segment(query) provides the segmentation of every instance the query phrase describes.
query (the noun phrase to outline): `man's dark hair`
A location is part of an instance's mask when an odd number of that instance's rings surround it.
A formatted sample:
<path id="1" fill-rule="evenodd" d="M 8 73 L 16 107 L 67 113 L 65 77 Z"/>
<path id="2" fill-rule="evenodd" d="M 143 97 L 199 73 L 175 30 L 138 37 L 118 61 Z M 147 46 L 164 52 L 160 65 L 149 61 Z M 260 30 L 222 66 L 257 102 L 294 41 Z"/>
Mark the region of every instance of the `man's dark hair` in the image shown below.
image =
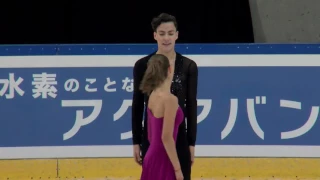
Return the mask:
<path id="1" fill-rule="evenodd" d="M 152 19 L 151 25 L 154 32 L 156 32 L 158 27 L 163 23 L 172 22 L 173 22 L 176 28 L 177 29 L 178 29 L 178 25 L 175 17 L 172 15 L 166 13 L 162 13 L 156 17 Z"/>

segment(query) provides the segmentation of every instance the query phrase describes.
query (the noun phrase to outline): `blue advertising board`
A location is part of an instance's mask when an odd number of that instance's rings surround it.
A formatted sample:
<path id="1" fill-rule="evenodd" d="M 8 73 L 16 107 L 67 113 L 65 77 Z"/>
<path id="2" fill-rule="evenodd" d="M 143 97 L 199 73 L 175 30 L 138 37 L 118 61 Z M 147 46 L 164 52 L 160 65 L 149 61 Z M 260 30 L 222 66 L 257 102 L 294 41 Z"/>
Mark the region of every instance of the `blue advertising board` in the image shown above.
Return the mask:
<path id="1" fill-rule="evenodd" d="M 48 46 L 1 46 L 0 51 L 0 159 L 29 158 L 83 157 L 132 157 L 131 112 L 131 105 L 133 86 L 132 68 L 136 60 L 156 50 L 154 45 L 52 45 Z M 320 100 L 320 48 L 316 45 L 177 45 L 177 50 L 197 63 L 199 69 L 198 96 L 198 130 L 196 152 L 198 157 L 320 157 L 320 142 L 318 138 L 320 134 L 319 110 Z"/>

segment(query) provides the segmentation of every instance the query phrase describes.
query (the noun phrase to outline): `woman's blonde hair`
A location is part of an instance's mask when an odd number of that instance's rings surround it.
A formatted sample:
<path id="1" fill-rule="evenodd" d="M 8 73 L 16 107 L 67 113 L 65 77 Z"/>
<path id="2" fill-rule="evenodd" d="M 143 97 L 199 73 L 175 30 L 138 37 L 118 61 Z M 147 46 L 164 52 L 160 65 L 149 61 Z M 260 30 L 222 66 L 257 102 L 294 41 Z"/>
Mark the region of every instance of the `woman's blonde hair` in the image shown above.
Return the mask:
<path id="1" fill-rule="evenodd" d="M 144 75 L 139 89 L 144 93 L 150 95 L 151 92 L 165 81 L 168 75 L 168 70 L 170 66 L 170 64 L 169 59 L 165 56 L 161 54 L 154 54 L 149 60 L 147 65 L 147 69 Z"/>

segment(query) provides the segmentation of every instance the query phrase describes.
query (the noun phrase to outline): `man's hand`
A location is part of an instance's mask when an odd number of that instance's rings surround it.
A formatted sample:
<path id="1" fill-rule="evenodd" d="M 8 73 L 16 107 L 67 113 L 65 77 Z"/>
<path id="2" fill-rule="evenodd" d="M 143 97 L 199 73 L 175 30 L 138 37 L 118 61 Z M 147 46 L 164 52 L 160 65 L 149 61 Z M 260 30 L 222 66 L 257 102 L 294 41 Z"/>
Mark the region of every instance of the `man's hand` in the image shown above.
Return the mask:
<path id="1" fill-rule="evenodd" d="M 135 161 L 138 165 L 141 165 L 142 164 L 142 160 L 140 154 L 140 146 L 136 144 L 134 145 L 133 146 L 133 153 Z"/>
<path id="2" fill-rule="evenodd" d="M 193 146 L 189 146 L 191 158 L 191 165 L 195 164 L 194 163 L 195 147 Z"/>

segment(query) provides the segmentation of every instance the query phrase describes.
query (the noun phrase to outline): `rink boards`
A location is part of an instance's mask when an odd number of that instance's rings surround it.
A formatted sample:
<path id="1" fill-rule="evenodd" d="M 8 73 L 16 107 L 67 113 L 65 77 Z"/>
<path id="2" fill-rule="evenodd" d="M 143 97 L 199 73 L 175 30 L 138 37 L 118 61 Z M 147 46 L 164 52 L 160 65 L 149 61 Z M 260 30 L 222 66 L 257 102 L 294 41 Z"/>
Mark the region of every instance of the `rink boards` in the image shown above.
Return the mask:
<path id="1" fill-rule="evenodd" d="M 59 177 L 68 178 L 138 177 L 141 170 L 132 161 L 130 121 L 132 92 L 132 68 L 136 60 L 155 50 L 155 45 L 50 45 L 48 46 L 0 46 L 0 160 L 0 179 L 6 178 L 15 179 L 31 178 L 51 179 Z M 198 45 L 177 45 L 178 51 L 195 61 L 199 68 L 198 97 L 198 130 L 196 156 L 198 157 L 193 169 L 193 178 L 226 178 L 230 177 L 237 178 L 286 178 L 290 179 L 320 177 L 320 142 L 318 138 L 320 134 L 319 118 L 320 90 L 319 78 L 320 74 L 320 48 L 316 45 Z"/>

